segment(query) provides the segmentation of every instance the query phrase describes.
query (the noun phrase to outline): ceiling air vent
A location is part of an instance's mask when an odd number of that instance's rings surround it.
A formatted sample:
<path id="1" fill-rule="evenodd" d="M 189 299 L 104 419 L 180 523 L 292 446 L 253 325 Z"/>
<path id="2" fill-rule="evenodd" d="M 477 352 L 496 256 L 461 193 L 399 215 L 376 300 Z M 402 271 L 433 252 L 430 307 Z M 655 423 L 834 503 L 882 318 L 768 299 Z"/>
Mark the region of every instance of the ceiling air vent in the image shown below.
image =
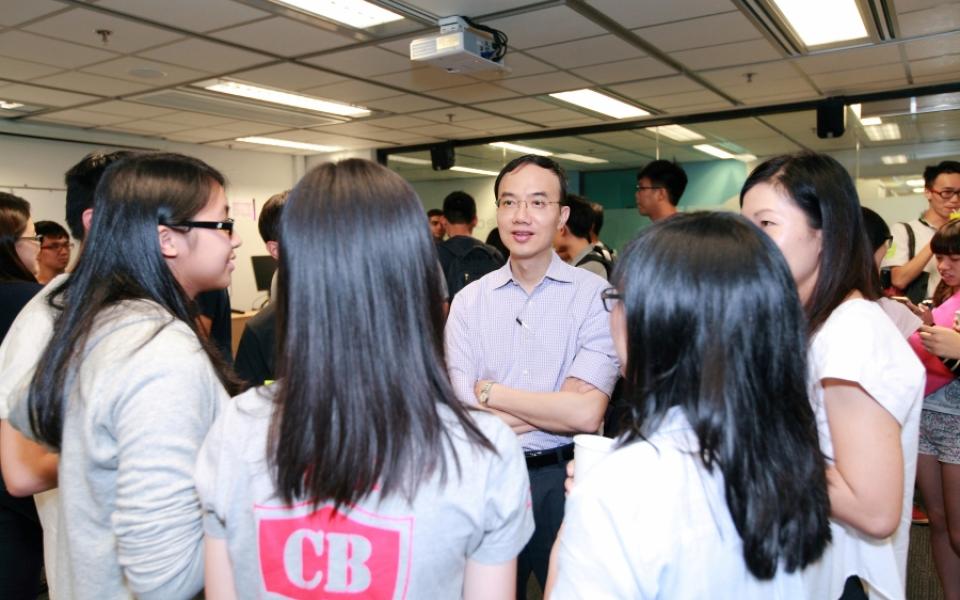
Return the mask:
<path id="1" fill-rule="evenodd" d="M 198 92 L 179 90 L 165 90 L 158 92 L 136 97 L 137 102 L 159 107 L 196 112 L 242 120 L 300 128 L 334 124 L 347 122 L 347 119 L 339 119 L 298 111 L 294 109 L 280 109 L 263 106 L 252 102 L 227 99 Z"/>

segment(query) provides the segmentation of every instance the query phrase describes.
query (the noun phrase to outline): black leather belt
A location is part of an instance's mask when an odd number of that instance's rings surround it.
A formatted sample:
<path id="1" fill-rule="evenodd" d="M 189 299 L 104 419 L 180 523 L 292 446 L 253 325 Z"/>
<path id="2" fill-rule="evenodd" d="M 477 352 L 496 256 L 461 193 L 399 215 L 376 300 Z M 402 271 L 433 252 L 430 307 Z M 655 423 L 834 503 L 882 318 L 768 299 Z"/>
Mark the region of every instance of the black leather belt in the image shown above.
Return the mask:
<path id="1" fill-rule="evenodd" d="M 529 451 L 525 452 L 526 465 L 528 469 L 533 469 L 560 464 L 561 462 L 573 459 L 574 455 L 574 444 L 571 443 L 566 445 L 544 450 Z"/>

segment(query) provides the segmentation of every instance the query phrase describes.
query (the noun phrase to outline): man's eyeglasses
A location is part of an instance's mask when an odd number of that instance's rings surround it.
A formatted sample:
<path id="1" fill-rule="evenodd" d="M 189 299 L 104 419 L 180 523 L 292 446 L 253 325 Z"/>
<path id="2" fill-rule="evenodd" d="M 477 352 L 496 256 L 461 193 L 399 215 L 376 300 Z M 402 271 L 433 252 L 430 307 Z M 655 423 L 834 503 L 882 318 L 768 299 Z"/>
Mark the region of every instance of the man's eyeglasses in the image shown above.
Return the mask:
<path id="1" fill-rule="evenodd" d="M 231 217 L 221 221 L 183 221 L 176 223 L 161 222 L 160 224 L 176 228 L 196 228 L 222 230 L 229 234 L 233 233 L 235 221 Z"/>
<path id="2" fill-rule="evenodd" d="M 508 198 L 496 200 L 496 207 L 505 211 L 518 210 L 521 204 L 525 204 L 529 210 L 534 210 L 539 211 L 546 210 L 549 205 L 554 204 L 560 204 L 560 201 L 551 201 L 537 198 L 530 200 L 523 200 Z"/>
<path id="3" fill-rule="evenodd" d="M 74 243 L 70 242 L 56 242 L 45 245 L 41 245 L 41 250 L 50 250 L 54 252 L 58 252 L 64 250 L 72 250 L 74 247 Z"/>
<path id="4" fill-rule="evenodd" d="M 937 190 L 930 188 L 930 191 L 934 194 L 938 195 L 942 199 L 946 201 L 956 196 L 960 196 L 960 188 L 956 189 L 945 189 Z"/>
<path id="5" fill-rule="evenodd" d="M 608 312 L 612 312 L 613 308 L 617 302 L 621 300 L 622 298 L 621 294 L 613 286 L 602 291 L 600 296 L 603 304 L 604 309 Z"/>
<path id="6" fill-rule="evenodd" d="M 636 187 L 636 191 L 645 190 L 663 189 L 663 187 L 661 186 L 643 186 L 637 183 Z"/>

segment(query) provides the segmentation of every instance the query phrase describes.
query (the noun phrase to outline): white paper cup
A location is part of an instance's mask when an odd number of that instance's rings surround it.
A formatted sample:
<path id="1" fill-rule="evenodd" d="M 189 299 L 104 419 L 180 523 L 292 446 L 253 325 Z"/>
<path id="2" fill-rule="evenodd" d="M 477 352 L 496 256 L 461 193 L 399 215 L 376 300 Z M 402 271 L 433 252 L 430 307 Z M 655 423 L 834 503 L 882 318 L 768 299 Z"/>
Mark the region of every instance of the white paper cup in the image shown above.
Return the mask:
<path id="1" fill-rule="evenodd" d="M 583 476 L 602 459 L 612 451 L 615 443 L 614 439 L 592 434 L 580 434 L 572 437 L 575 445 L 574 454 L 575 461 L 574 472 L 574 481 L 578 483 L 583 481 Z"/>

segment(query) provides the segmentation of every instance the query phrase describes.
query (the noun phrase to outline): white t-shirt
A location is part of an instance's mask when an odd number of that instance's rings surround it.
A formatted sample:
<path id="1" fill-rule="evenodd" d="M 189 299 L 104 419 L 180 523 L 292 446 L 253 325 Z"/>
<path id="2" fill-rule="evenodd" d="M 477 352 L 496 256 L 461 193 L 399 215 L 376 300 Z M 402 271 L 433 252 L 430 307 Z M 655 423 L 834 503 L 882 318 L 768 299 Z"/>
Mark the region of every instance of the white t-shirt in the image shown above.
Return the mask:
<path id="1" fill-rule="evenodd" d="M 376 492 L 356 505 L 335 511 L 332 503 L 322 503 L 315 509 L 309 501 L 289 506 L 277 497 L 266 454 L 268 429 L 273 406 L 270 388 L 254 388 L 234 399 L 216 420 L 200 452 L 195 477 L 205 515 L 205 530 L 208 536 L 226 539 L 238 593 L 241 598 L 350 596 L 368 598 L 457 598 L 462 595 L 464 571 L 468 558 L 484 564 L 496 564 L 515 559 L 534 531 L 529 484 L 525 461 L 516 435 L 496 416 L 473 412 L 474 420 L 497 450 L 496 454 L 468 443 L 461 427 L 449 411 L 441 410 L 461 465 L 458 475 L 449 446 L 445 452 L 448 469 L 446 485 L 440 485 L 438 472 L 420 486 L 411 505 L 397 494 L 382 499 Z"/>
<path id="2" fill-rule="evenodd" d="M 57 313 L 47 302 L 50 295 L 69 275 L 61 274 L 53 279 L 25 305 L 11 326 L 0 348 L 0 419 L 7 419 L 12 405 L 19 396 L 26 394 L 37 365 L 51 338 Z M 44 562 L 51 599 L 57 597 L 56 580 L 55 576 L 58 518 L 58 489 L 53 489 L 34 496 L 43 532 Z"/>
<path id="3" fill-rule="evenodd" d="M 632 443 L 613 452 L 592 469 L 568 497 L 564 526 L 560 537 L 553 599 L 583 599 L 672 598 L 695 599 L 720 598 L 792 599 L 804 597 L 804 582 L 799 572 L 787 573 L 781 567 L 771 580 L 759 581 L 748 570 L 743 557 L 742 542 L 726 505 L 723 476 L 718 467 L 708 473 L 696 453 L 697 439 L 680 408 L 671 408 L 659 429 L 649 440 Z"/>
<path id="4" fill-rule="evenodd" d="M 879 306 L 890 319 L 904 338 L 909 338 L 923 323 L 921 319 L 902 303 L 890 298 L 882 297 L 877 301 Z"/>
<path id="5" fill-rule="evenodd" d="M 909 252 L 908 234 L 903 223 L 896 223 L 890 228 L 893 239 L 891 249 L 882 261 L 882 267 L 889 267 L 905 265 L 910 259 Z M 918 219 L 908 223 L 913 231 L 915 238 L 914 257 L 926 245 L 930 242 L 937 229 Z M 923 271 L 929 274 L 926 298 L 932 297 L 941 278 L 937 267 L 935 258 L 931 258 L 924 267 Z"/>
<path id="6" fill-rule="evenodd" d="M 833 446 L 823 398 L 822 380 L 829 378 L 857 383 L 895 418 L 901 427 L 901 442 L 904 466 L 902 511 L 899 526 L 893 535 L 882 540 L 870 537 L 850 527 L 831 520 L 833 540 L 821 560 L 805 569 L 805 577 L 813 593 L 812 598 L 840 598 L 846 577 L 857 574 L 869 584 L 871 597 L 902 599 L 905 593 L 907 553 L 918 445 L 919 423 L 925 378 L 924 368 L 899 331 L 876 303 L 861 299 L 852 299 L 838 306 L 812 339 L 809 352 L 810 395 L 817 421 L 821 448 L 829 462 L 833 461 Z"/>

